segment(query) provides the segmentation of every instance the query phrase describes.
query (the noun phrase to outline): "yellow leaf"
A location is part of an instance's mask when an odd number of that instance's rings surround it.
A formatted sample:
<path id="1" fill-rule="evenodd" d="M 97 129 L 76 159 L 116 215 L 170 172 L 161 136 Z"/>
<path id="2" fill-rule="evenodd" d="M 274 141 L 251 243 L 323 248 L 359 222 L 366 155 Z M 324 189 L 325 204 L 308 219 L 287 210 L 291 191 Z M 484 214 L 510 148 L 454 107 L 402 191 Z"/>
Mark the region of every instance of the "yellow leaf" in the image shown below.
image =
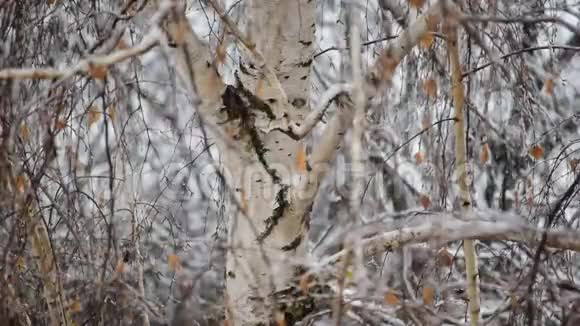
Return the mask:
<path id="1" fill-rule="evenodd" d="M 421 195 L 419 199 L 419 202 L 424 209 L 428 209 L 431 205 L 431 201 L 429 197 L 426 195 Z"/>
<path id="2" fill-rule="evenodd" d="M 99 121 L 99 120 L 101 116 L 101 112 L 95 107 L 91 107 L 88 112 L 88 124 L 89 128 L 94 124 Z"/>
<path id="3" fill-rule="evenodd" d="M 22 256 L 18 256 L 15 262 L 15 267 L 17 271 L 22 272 L 25 270 L 26 266 L 26 264 L 24 259 Z"/>
<path id="4" fill-rule="evenodd" d="M 549 78 L 544 81 L 544 91 L 547 95 L 551 95 L 553 94 L 554 84 L 554 80 L 550 78 Z"/>
<path id="5" fill-rule="evenodd" d="M 511 292 L 509 296 L 510 298 L 510 304 L 513 310 L 518 310 L 519 306 L 518 299 L 516 295 L 512 292 Z"/>
<path id="6" fill-rule="evenodd" d="M 424 93 L 429 97 L 434 98 L 437 96 L 437 84 L 435 80 L 433 79 L 427 79 L 422 82 L 422 84 Z"/>
<path id="7" fill-rule="evenodd" d="M 434 37 L 432 36 L 434 35 L 429 32 L 428 32 L 421 38 L 420 43 L 421 48 L 426 49 L 428 49 L 433 43 Z"/>
<path id="8" fill-rule="evenodd" d="M 99 80 L 103 80 L 106 78 L 107 74 L 107 68 L 103 65 L 99 65 L 89 64 L 88 69 L 88 74 L 91 78 Z"/>
<path id="9" fill-rule="evenodd" d="M 16 178 L 15 182 L 16 190 L 20 193 L 24 193 L 26 189 L 27 181 L 26 177 L 23 175 L 18 175 Z"/>
<path id="10" fill-rule="evenodd" d="M 352 271 L 351 270 L 347 270 L 349 271 L 346 271 L 345 275 L 345 279 L 353 279 L 354 275 Z"/>
<path id="11" fill-rule="evenodd" d="M 391 291 L 388 291 L 384 296 L 384 302 L 389 305 L 394 306 L 394 305 L 398 305 L 400 300 L 399 299 L 397 295 Z"/>
<path id="12" fill-rule="evenodd" d="M 79 298 L 77 296 L 73 301 L 70 308 L 73 313 L 77 313 L 81 311 L 81 303 Z"/>
<path id="13" fill-rule="evenodd" d="M 529 150 L 529 154 L 536 160 L 538 160 L 544 156 L 544 150 L 542 146 L 538 145 L 533 145 Z"/>
<path id="14" fill-rule="evenodd" d="M 409 0 L 409 4 L 413 7 L 417 8 L 421 8 L 424 5 L 425 1 L 426 0 Z"/>
<path id="15" fill-rule="evenodd" d="M 176 272 L 181 268 L 180 259 L 176 254 L 170 254 L 168 257 L 168 264 L 172 272 Z"/>
<path id="16" fill-rule="evenodd" d="M 417 151 L 419 152 L 416 152 L 414 156 L 416 163 L 416 164 L 420 165 L 423 161 L 423 158 L 421 152 Z"/>
<path id="17" fill-rule="evenodd" d="M 483 143 L 481 148 L 480 155 L 480 162 L 483 164 L 487 163 L 487 162 L 489 159 L 489 147 L 487 143 Z"/>
<path id="18" fill-rule="evenodd" d="M 432 305 L 434 300 L 434 289 L 431 287 L 424 287 L 422 293 L 423 303 L 427 305 Z"/>
<path id="19" fill-rule="evenodd" d="M 25 121 L 24 123 L 22 123 L 19 129 L 19 135 L 21 139 L 25 142 L 28 142 L 29 140 L 29 130 L 27 125 Z"/>

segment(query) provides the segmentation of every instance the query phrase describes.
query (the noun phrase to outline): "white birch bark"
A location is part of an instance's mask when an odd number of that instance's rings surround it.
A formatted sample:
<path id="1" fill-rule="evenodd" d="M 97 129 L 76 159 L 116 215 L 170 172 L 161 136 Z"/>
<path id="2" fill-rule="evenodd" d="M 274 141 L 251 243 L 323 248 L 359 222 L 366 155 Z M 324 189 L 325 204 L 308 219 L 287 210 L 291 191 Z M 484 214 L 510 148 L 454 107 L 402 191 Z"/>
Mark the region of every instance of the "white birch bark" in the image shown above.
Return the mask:
<path id="1" fill-rule="evenodd" d="M 316 192 L 317 181 L 308 182 L 303 142 L 270 127 L 283 124 L 289 120 L 298 121 L 304 119 L 308 107 L 309 75 L 311 59 L 311 46 L 314 36 L 314 0 L 253 2 L 247 8 L 247 16 L 251 18 L 249 26 L 251 38 L 256 47 L 248 52 L 237 74 L 239 85 L 225 87 L 213 66 L 207 50 L 192 32 L 181 10 L 174 9 L 167 28 L 168 35 L 178 46 L 172 53 L 180 75 L 202 102 L 199 109 L 202 119 L 214 126 L 219 125 L 228 139 L 216 138 L 224 164 L 223 173 L 236 201 L 230 215 L 226 280 L 226 287 L 228 298 L 227 317 L 230 324 L 243 325 L 266 323 L 270 320 L 275 307 L 269 302 L 270 294 L 288 284 L 294 270 L 287 260 L 305 258 L 305 244 L 307 240 L 308 215 Z M 249 54 L 254 51 L 261 53 L 264 63 Z M 230 149 L 232 143 L 236 144 L 237 150 Z M 275 73 L 276 79 L 266 71 Z"/>
<path id="2" fill-rule="evenodd" d="M 289 1 L 279 0 L 266 2 L 254 1 L 249 4 L 246 14 L 249 19 L 250 46 L 237 74 L 239 82 L 237 86 L 225 86 L 216 72 L 208 51 L 192 31 L 182 10 L 173 9 L 167 27 L 167 35 L 178 47 L 170 50 L 181 78 L 201 102 L 198 108 L 201 118 L 210 126 L 220 128 L 218 134 L 226 137 L 211 139 L 218 144 L 224 165 L 224 175 L 236 201 L 230 216 L 226 282 L 228 323 L 238 325 L 249 325 L 269 322 L 275 308 L 269 294 L 285 287 L 294 273 L 293 263 L 300 263 L 305 257 L 309 213 L 320 182 L 346 131 L 352 124 L 353 112 L 348 101 L 332 117 L 319 140 L 314 146 L 312 154 L 307 161 L 303 144 L 292 132 L 291 121 L 300 121 L 306 118 L 310 106 L 308 102 L 309 76 L 314 34 L 314 0 Z M 388 62 L 380 61 L 373 70 L 383 81 L 391 78 L 384 73 L 391 72 L 418 42 L 431 25 L 439 23 L 440 5 L 436 5 L 404 31 L 382 55 Z"/>

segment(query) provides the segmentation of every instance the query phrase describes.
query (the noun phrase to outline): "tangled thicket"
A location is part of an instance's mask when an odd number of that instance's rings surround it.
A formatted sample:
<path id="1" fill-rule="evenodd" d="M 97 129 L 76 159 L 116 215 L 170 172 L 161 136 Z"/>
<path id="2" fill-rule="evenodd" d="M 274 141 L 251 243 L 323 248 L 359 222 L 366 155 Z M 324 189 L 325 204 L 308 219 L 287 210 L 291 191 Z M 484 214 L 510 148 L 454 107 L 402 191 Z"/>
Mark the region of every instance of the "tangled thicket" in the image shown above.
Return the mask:
<path id="1" fill-rule="evenodd" d="M 310 171 L 308 158 L 332 117 L 352 109 L 352 129 L 345 133 L 308 213 L 308 255 L 299 261 L 281 261 L 296 275 L 285 289 L 272 292 L 272 319 L 277 325 L 344 324 L 383 325 L 463 325 L 469 322 L 466 266 L 462 240 L 474 240 L 478 263 L 479 319 L 493 325 L 575 325 L 580 322 L 580 236 L 578 128 L 579 59 L 574 56 L 580 47 L 578 2 L 561 0 L 463 1 L 380 0 L 367 2 L 323 0 L 316 2 L 316 38 L 312 57 L 301 65 L 310 69 L 311 97 L 307 104 L 326 103 L 307 137 L 305 149 L 292 157 L 299 170 Z M 183 41 L 169 33 L 177 1 L 113 0 L 0 1 L 0 325 L 108 325 L 225 325 L 231 304 L 227 294 L 226 252 L 233 250 L 226 240 L 232 207 L 240 206 L 220 171 L 224 156 L 213 137 L 225 137 L 250 139 L 261 161 L 268 150 L 256 145 L 257 114 L 269 115 L 276 100 L 262 100 L 241 86 L 240 75 L 259 70 L 247 59 L 264 50 L 247 47 L 232 24 L 242 29 L 253 21 L 243 16 L 251 1 L 223 1 L 221 13 L 216 1 L 186 1 L 188 21 L 211 54 L 223 80 L 231 86 L 220 97 L 225 126 L 200 119 L 197 108 L 205 100 L 188 91 L 173 54 Z M 429 26 L 417 45 L 403 43 L 401 61 L 393 64 L 392 46 L 412 33 L 414 24 L 430 24 L 433 12 L 448 18 Z M 465 139 L 466 171 L 459 176 L 457 141 Z M 464 100 L 465 128 L 454 132 L 458 103 Z M 457 32 L 458 68 L 453 75 L 452 32 Z M 288 205 L 287 199 L 274 196 L 277 203 L 270 224 Z M 248 135 L 233 135 L 227 123 L 237 120 Z M 260 107 L 260 114 L 232 110 L 231 105 Z M 297 139 L 298 124 L 284 134 Z M 306 106 L 295 98 L 293 107 Z"/>

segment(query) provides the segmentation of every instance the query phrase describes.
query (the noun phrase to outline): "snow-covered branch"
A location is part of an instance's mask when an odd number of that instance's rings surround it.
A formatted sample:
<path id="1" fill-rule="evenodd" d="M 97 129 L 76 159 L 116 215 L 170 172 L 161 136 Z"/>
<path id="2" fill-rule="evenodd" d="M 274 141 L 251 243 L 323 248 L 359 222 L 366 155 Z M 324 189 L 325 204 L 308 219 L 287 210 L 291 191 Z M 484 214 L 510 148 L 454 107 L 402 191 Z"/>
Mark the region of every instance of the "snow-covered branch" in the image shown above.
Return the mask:
<path id="1" fill-rule="evenodd" d="M 528 222 L 524 218 L 514 214 L 493 210 L 473 211 L 469 216 L 464 216 L 451 212 L 408 212 L 395 215 L 389 214 L 379 217 L 382 222 L 364 226 L 360 229 L 351 232 L 365 238 L 361 243 L 366 254 L 371 255 L 405 245 L 430 241 L 447 242 L 470 239 L 475 240 L 514 241 L 532 246 L 540 243 L 543 233 L 546 232 L 546 246 L 550 248 L 580 252 L 580 232 L 566 229 L 545 229 L 537 227 Z M 324 264 L 338 262 L 346 252 L 342 251 L 325 260 Z"/>
<path id="2" fill-rule="evenodd" d="M 72 67 L 67 69 L 47 68 L 11 68 L 0 70 L 0 80 L 13 79 L 19 80 L 26 79 L 66 79 L 78 74 L 99 75 L 99 70 L 103 70 L 110 66 L 143 54 L 147 52 L 157 45 L 159 40 L 159 30 L 155 29 L 150 33 L 136 46 L 126 49 L 116 51 L 108 55 L 96 56 L 85 59 L 80 61 Z"/>

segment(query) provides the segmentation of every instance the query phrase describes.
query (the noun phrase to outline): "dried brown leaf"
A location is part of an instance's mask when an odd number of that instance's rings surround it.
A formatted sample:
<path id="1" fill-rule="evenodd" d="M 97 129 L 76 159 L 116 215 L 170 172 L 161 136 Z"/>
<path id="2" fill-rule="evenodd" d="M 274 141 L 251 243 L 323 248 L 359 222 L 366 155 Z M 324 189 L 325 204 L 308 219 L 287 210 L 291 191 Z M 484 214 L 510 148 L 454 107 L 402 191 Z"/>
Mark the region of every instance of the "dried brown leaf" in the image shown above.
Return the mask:
<path id="1" fill-rule="evenodd" d="M 116 45 L 116 48 L 119 50 L 124 50 L 128 48 L 129 48 L 126 42 L 121 38 L 120 38 Z"/>
<path id="2" fill-rule="evenodd" d="M 100 111 L 95 107 L 91 107 L 88 112 L 88 126 L 89 128 L 94 124 L 100 120 L 101 115 L 101 111 Z"/>
<path id="3" fill-rule="evenodd" d="M 398 297 L 394 292 L 390 291 L 384 295 L 384 302 L 389 305 L 393 306 L 398 305 L 400 301 Z"/>
<path id="4" fill-rule="evenodd" d="M 413 7 L 416 8 L 420 8 L 424 5 L 425 1 L 426 0 L 409 0 L 409 4 Z"/>
<path id="5" fill-rule="evenodd" d="M 433 79 L 427 79 L 422 82 L 423 93 L 424 92 L 428 97 L 432 98 L 436 98 L 438 89 L 437 86 L 437 82 Z"/>
<path id="6" fill-rule="evenodd" d="M 304 146 L 300 145 L 299 145 L 296 151 L 295 156 L 295 169 L 301 173 L 305 172 L 307 169 L 306 150 L 305 152 Z"/>
<path id="7" fill-rule="evenodd" d="M 544 92 L 548 95 L 552 95 L 553 94 L 554 86 L 554 80 L 551 78 L 547 78 L 544 82 L 544 86 L 543 88 Z"/>
<path id="8" fill-rule="evenodd" d="M 437 254 L 437 260 L 440 265 L 448 267 L 451 266 L 453 263 L 453 257 L 446 248 L 443 248 L 439 250 Z"/>
<path id="9" fill-rule="evenodd" d="M 398 64 L 398 61 L 386 53 L 379 57 L 377 64 L 378 70 L 378 77 L 380 80 L 385 82 L 390 81 Z"/>
<path id="10" fill-rule="evenodd" d="M 58 130 L 63 130 L 66 126 L 66 122 L 63 120 L 60 119 L 55 122 L 55 129 Z"/>
<path id="11" fill-rule="evenodd" d="M 106 66 L 102 65 L 89 64 L 88 71 L 88 75 L 92 78 L 98 80 L 103 80 L 106 78 L 107 74 L 107 70 Z"/>
<path id="12" fill-rule="evenodd" d="M 416 152 L 414 156 L 416 164 L 420 165 L 423 161 L 423 157 L 420 151 Z"/>
<path id="13" fill-rule="evenodd" d="M 575 159 L 571 159 L 569 162 L 570 170 L 571 168 L 572 172 L 575 172 L 579 162 L 580 162 L 580 160 L 573 158 Z"/>
<path id="14" fill-rule="evenodd" d="M 168 257 L 168 264 L 172 272 L 176 272 L 181 268 L 180 257 L 175 254 L 170 254 Z"/>
<path id="15" fill-rule="evenodd" d="M 544 150 L 542 146 L 538 145 L 533 145 L 529 150 L 529 154 L 536 160 L 538 160 L 544 156 Z"/>
<path id="16" fill-rule="evenodd" d="M 23 122 L 20 126 L 19 131 L 19 135 L 23 142 L 27 143 L 28 142 L 30 137 L 28 136 L 30 135 L 28 126 L 26 122 Z"/>
<path id="17" fill-rule="evenodd" d="M 422 291 L 422 295 L 423 303 L 427 305 L 432 305 L 434 301 L 434 290 L 432 287 L 426 286 L 428 287 L 424 287 Z"/>
<path id="18" fill-rule="evenodd" d="M 18 175 L 17 177 L 16 175 L 15 185 L 17 192 L 22 193 L 24 193 L 26 189 L 27 185 L 27 178 L 23 175 Z"/>
<path id="19" fill-rule="evenodd" d="M 439 24 L 439 18 L 435 15 L 430 15 L 426 17 L 426 22 L 428 31 L 431 32 L 436 32 Z"/>
<path id="20" fill-rule="evenodd" d="M 487 163 L 489 159 L 489 147 L 487 143 L 483 143 L 480 152 L 480 162 L 483 164 Z"/>
<path id="21" fill-rule="evenodd" d="M 287 324 L 285 319 L 285 315 L 283 312 L 277 311 L 275 314 L 275 321 L 277 326 L 286 326 Z"/>
<path id="22" fill-rule="evenodd" d="M 311 284 L 311 278 L 309 274 L 305 273 L 300 278 L 299 283 L 299 287 L 303 294 L 307 294 Z"/>
<path id="23" fill-rule="evenodd" d="M 425 209 L 428 209 L 431 205 L 431 199 L 426 195 L 421 195 L 419 199 L 419 202 L 421 206 Z"/>
<path id="24" fill-rule="evenodd" d="M 434 39 L 433 34 L 430 32 L 428 32 L 424 34 L 420 41 L 420 47 L 424 49 L 428 49 L 433 43 Z"/>
<path id="25" fill-rule="evenodd" d="M 122 259 L 119 259 L 117 262 L 115 269 L 115 275 L 122 275 L 124 272 L 125 268 L 125 264 Z"/>

